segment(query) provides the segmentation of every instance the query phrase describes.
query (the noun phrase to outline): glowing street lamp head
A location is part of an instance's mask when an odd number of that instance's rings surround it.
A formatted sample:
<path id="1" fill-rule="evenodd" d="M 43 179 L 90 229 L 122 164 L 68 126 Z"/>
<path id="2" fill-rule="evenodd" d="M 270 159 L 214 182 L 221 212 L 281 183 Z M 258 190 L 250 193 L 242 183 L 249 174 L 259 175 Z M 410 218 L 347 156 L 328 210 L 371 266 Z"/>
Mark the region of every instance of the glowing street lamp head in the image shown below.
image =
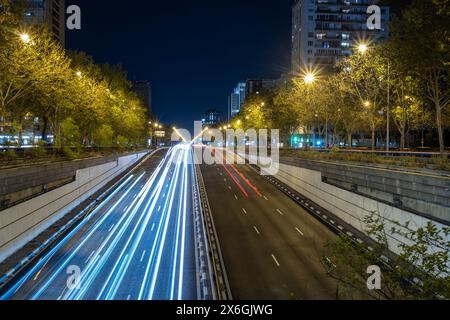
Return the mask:
<path id="1" fill-rule="evenodd" d="M 362 43 L 363 44 L 359 44 L 358 49 L 359 53 L 363 54 L 367 52 L 368 48 L 368 46 L 367 45 Z"/>
<path id="2" fill-rule="evenodd" d="M 82 72 L 81 71 L 77 71 L 76 73 L 77 77 L 81 78 L 82 76 Z"/>
<path id="3" fill-rule="evenodd" d="M 312 73 L 307 73 L 304 78 L 304 82 L 307 84 L 311 84 L 315 82 L 316 78 L 314 74 Z"/>
<path id="4" fill-rule="evenodd" d="M 370 107 L 371 103 L 369 101 L 365 101 L 364 104 L 365 107 Z"/>
<path id="5" fill-rule="evenodd" d="M 24 33 L 20 35 L 20 37 L 21 41 L 27 44 L 30 43 L 31 39 L 29 35 L 29 34 Z"/>

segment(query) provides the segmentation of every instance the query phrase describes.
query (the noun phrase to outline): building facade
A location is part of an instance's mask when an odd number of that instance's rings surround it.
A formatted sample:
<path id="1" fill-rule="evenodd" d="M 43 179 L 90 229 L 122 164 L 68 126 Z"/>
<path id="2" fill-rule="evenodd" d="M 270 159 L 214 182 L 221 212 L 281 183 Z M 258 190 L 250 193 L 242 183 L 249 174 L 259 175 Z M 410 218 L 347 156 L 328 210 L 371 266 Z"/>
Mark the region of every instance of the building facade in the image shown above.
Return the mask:
<path id="1" fill-rule="evenodd" d="M 208 127 L 213 127 L 219 125 L 222 121 L 222 115 L 218 110 L 214 109 L 211 109 L 206 111 L 203 118 L 202 119 L 202 123 L 203 127 L 210 126 Z"/>
<path id="2" fill-rule="evenodd" d="M 228 119 L 229 121 L 235 117 L 241 110 L 242 106 L 245 101 L 246 95 L 246 83 L 238 83 L 238 84 L 231 95 L 229 96 L 228 101 Z"/>
<path id="3" fill-rule="evenodd" d="M 60 42 L 64 47 L 65 43 L 65 0 L 27 0 L 26 4 L 27 6 L 24 15 L 24 22 L 31 25 L 38 24 L 43 24 L 47 25 L 48 29 L 54 36 L 56 40 Z"/>
<path id="4" fill-rule="evenodd" d="M 359 42 L 375 43 L 384 41 L 388 38 L 390 14 L 389 7 L 381 6 L 381 29 L 370 29 L 367 22 L 370 16 L 367 12 L 368 7 L 379 2 L 375 0 L 296 0 L 292 10 L 292 74 L 297 75 L 302 74 L 304 71 L 322 67 L 329 68 L 342 58 L 351 55 Z"/>
<path id="5" fill-rule="evenodd" d="M 148 117 L 151 118 L 153 114 L 152 105 L 152 91 L 151 84 L 147 81 L 136 81 L 134 82 L 133 83 L 133 90 L 138 96 L 143 103 L 146 108 Z"/>

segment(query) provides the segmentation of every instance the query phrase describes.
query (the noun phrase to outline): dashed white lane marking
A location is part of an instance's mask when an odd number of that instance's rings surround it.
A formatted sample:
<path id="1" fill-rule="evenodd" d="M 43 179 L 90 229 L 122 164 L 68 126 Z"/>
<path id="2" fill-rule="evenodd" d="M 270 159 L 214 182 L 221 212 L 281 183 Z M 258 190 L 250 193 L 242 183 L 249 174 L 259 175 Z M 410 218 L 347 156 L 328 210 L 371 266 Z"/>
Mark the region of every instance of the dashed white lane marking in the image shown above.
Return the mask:
<path id="1" fill-rule="evenodd" d="M 304 236 L 304 233 L 297 227 L 295 228 L 298 233 L 303 236 Z"/>
<path id="2" fill-rule="evenodd" d="M 277 266 L 280 267 L 280 264 L 275 256 L 275 255 L 272 254 L 272 258 Z"/>
<path id="3" fill-rule="evenodd" d="M 153 223 L 151 230 L 152 233 L 155 227 L 155 223 Z"/>
<path id="4" fill-rule="evenodd" d="M 236 194 L 234 196 L 237 201 L 238 199 L 238 198 Z"/>
<path id="5" fill-rule="evenodd" d="M 245 208 L 242 209 L 245 214 L 247 215 L 247 210 L 246 212 Z"/>
<path id="6" fill-rule="evenodd" d="M 114 224 L 109 228 L 108 233 L 111 232 L 112 229 L 114 228 L 115 224 Z"/>
<path id="7" fill-rule="evenodd" d="M 157 212 L 160 212 L 161 208 L 161 206 L 159 206 Z"/>
<path id="8" fill-rule="evenodd" d="M 163 200 L 165 198 L 166 194 L 165 192 L 163 195 Z"/>
<path id="9" fill-rule="evenodd" d="M 330 259 L 327 257 L 325 257 L 325 258 L 329 264 L 333 266 L 335 269 L 336 267 L 336 265 L 332 263 Z"/>
<path id="10" fill-rule="evenodd" d="M 126 212 L 128 208 L 128 204 L 124 209 L 123 212 Z"/>
<path id="11" fill-rule="evenodd" d="M 228 189 L 231 190 L 232 190 L 231 186 L 228 186 Z"/>
<path id="12" fill-rule="evenodd" d="M 277 209 L 277 211 L 279 214 L 283 216 L 284 214 L 281 210 Z"/>
<path id="13" fill-rule="evenodd" d="M 144 259 L 146 252 L 146 250 L 144 250 L 141 257 L 140 262 L 142 263 Z"/>
<path id="14" fill-rule="evenodd" d="M 270 201 L 269 200 L 265 195 L 264 198 L 266 201 Z"/>
<path id="15" fill-rule="evenodd" d="M 260 235 L 260 232 L 256 226 L 254 226 L 254 229 L 257 234 Z"/>

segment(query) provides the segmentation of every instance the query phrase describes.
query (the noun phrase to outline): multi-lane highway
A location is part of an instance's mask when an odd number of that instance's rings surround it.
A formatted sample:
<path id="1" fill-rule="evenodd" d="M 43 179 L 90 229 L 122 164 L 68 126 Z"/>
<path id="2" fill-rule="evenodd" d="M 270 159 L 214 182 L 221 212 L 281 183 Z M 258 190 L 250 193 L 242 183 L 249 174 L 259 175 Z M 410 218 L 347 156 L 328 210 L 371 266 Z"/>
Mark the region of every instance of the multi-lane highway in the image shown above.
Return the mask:
<path id="1" fill-rule="evenodd" d="M 189 160 L 192 156 L 190 145 L 181 144 L 165 152 L 161 151 L 140 166 L 80 224 L 55 246 L 4 294 L 1 299 L 104 300 L 163 300 L 197 299 L 198 294 L 192 214 L 191 182 L 191 173 L 192 167 Z"/>
<path id="2" fill-rule="evenodd" d="M 321 256 L 326 256 L 324 243 L 335 238 L 334 234 L 284 194 L 273 186 L 247 165 L 233 165 L 224 160 L 222 165 L 200 165 L 221 247 L 233 298 L 238 299 L 341 299 L 337 283 L 326 275 L 320 263 Z M 216 158 L 220 160 L 221 149 L 217 149 Z"/>

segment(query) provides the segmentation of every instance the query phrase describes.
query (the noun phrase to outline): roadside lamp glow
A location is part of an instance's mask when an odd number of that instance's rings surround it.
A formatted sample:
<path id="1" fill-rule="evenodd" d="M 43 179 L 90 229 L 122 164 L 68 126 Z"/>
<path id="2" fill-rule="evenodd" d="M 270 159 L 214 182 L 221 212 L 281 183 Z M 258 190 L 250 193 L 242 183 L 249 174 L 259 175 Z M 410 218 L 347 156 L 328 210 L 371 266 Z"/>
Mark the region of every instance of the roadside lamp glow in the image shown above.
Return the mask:
<path id="1" fill-rule="evenodd" d="M 358 47 L 358 51 L 362 54 L 366 53 L 368 49 L 368 46 L 365 44 L 360 44 Z"/>
<path id="2" fill-rule="evenodd" d="M 310 73 L 307 73 L 304 78 L 304 82 L 307 84 L 311 84 L 315 82 L 316 79 L 315 78 L 314 74 Z"/>
<path id="3" fill-rule="evenodd" d="M 27 44 L 30 43 L 31 39 L 29 35 L 25 33 L 21 34 L 20 37 L 21 41 Z"/>

